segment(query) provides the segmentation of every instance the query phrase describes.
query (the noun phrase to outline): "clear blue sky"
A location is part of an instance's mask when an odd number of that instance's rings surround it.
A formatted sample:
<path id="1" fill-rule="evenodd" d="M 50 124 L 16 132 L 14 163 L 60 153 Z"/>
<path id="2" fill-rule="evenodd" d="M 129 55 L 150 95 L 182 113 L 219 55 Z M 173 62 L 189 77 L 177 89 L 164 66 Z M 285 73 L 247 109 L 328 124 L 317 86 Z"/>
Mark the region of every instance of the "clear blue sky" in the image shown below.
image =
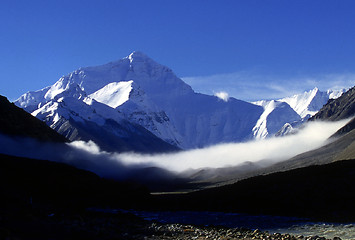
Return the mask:
<path id="1" fill-rule="evenodd" d="M 98 65 L 124 57 L 134 50 L 140 50 L 158 62 L 171 68 L 178 76 L 182 77 L 196 89 L 203 92 L 226 91 L 233 96 L 248 99 L 246 93 L 254 87 L 261 91 L 271 86 L 281 94 L 290 93 L 317 85 L 321 88 L 336 86 L 355 85 L 355 1 L 349 0 L 216 0 L 115 0 L 87 1 L 67 0 L 2 0 L 0 10 L 0 93 L 13 100 L 29 90 L 36 90 L 52 84 L 62 76 L 80 67 Z"/>

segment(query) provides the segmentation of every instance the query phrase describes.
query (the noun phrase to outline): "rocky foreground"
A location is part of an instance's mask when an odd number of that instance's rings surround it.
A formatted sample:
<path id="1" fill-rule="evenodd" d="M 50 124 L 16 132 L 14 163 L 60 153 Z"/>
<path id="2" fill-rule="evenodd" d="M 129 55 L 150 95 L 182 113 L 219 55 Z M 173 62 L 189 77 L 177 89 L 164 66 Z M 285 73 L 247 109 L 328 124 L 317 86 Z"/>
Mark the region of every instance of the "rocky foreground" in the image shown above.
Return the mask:
<path id="1" fill-rule="evenodd" d="M 296 240 L 300 239 L 305 240 L 327 240 L 326 238 L 317 236 L 308 236 L 306 237 L 301 235 L 295 236 L 290 235 L 286 234 L 263 232 L 257 229 L 256 230 L 252 230 L 244 228 L 236 228 L 212 227 L 199 227 L 190 225 L 172 224 L 167 224 L 163 225 L 154 223 L 148 228 L 152 230 L 154 235 L 148 236 L 144 239 L 217 239 L 229 240 L 238 239 L 250 239 L 289 240 Z M 336 237 L 332 240 L 339 240 L 341 239 Z"/>
<path id="2" fill-rule="evenodd" d="M 249 239 L 300 240 L 326 240 L 326 238 L 315 236 L 311 237 L 297 236 L 292 236 L 288 234 L 272 233 L 264 232 L 257 230 L 253 230 L 242 228 L 231 228 L 208 226 L 199 226 L 176 224 L 163 224 L 144 220 L 130 213 L 109 213 L 89 211 L 77 212 L 62 212 L 52 213 L 33 210 L 25 212 L 19 212 L 12 214 L 1 214 L 0 219 L 0 239 L 14 239 L 18 240 L 25 239 L 35 240 L 48 239 L 56 240 L 63 239 L 81 239 L 94 240 L 125 239 L 225 239 Z M 335 238 L 332 240 L 340 240 L 340 238 Z"/>

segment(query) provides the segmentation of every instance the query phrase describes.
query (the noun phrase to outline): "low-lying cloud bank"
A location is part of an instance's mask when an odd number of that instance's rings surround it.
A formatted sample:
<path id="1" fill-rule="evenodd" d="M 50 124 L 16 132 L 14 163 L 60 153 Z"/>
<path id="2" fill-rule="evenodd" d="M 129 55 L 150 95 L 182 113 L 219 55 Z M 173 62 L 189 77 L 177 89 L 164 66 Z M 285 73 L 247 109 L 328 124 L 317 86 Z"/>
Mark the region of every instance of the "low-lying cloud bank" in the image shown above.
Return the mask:
<path id="1" fill-rule="evenodd" d="M 181 172 L 192 169 L 211 168 L 220 168 L 240 165 L 246 162 L 261 163 L 265 166 L 287 159 L 299 154 L 322 146 L 329 142 L 328 138 L 344 125 L 348 121 L 341 121 L 337 122 L 312 122 L 308 123 L 296 134 L 283 137 L 277 137 L 261 140 L 256 140 L 243 143 L 230 143 L 213 146 L 206 148 L 193 150 L 172 154 L 151 155 L 129 154 L 116 154 L 115 158 L 121 162 L 128 165 L 133 163 L 140 164 L 142 163 L 166 169 L 172 171 Z"/>
<path id="2" fill-rule="evenodd" d="M 132 153 L 110 153 L 101 151 L 95 143 L 78 141 L 66 144 L 59 144 L 41 143 L 32 139 L 14 138 L 0 135 L 0 153 L 24 157 L 62 162 L 72 165 L 76 167 L 94 172 L 101 176 L 123 180 L 124 179 L 140 178 L 141 169 L 154 169 L 158 168 L 170 174 L 173 172 L 179 174 L 189 170 L 196 170 L 204 168 L 221 168 L 241 165 L 247 162 L 253 162 L 261 166 L 265 166 L 288 159 L 296 155 L 322 146 L 332 140 L 327 139 L 340 128 L 345 125 L 347 121 L 340 121 L 338 122 L 313 122 L 305 124 L 303 128 L 296 134 L 288 136 L 271 138 L 264 140 L 253 141 L 242 143 L 230 143 L 213 146 L 207 148 L 185 151 L 176 153 L 151 155 Z"/>

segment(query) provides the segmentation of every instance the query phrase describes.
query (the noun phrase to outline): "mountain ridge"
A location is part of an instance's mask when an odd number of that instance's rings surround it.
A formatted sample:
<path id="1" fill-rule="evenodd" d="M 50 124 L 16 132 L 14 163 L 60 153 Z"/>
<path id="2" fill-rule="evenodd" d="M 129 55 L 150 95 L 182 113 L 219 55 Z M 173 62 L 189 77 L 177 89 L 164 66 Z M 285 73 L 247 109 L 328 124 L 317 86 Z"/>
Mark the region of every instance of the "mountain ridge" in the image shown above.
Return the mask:
<path id="1" fill-rule="evenodd" d="M 251 139 L 272 136 L 286 124 L 302 121 L 298 114 L 287 102 L 277 101 L 264 105 L 257 105 L 230 97 L 226 102 L 217 97 L 194 92 L 191 87 L 175 75 L 171 69 L 156 62 L 143 53 L 139 52 L 134 52 L 124 58 L 98 66 L 80 68 L 67 75 L 62 77 L 53 85 L 34 92 L 28 92 L 15 101 L 16 105 L 23 108 L 51 126 L 55 126 L 57 130 L 67 128 L 59 126 L 69 121 L 58 120 L 62 118 L 67 120 L 71 119 L 72 123 L 77 126 L 71 139 L 80 140 L 80 126 L 72 121 L 80 123 L 89 122 L 102 127 L 106 121 L 124 122 L 136 126 L 140 126 L 168 144 L 183 149 L 201 148 L 221 143 L 246 141 Z M 90 132 L 85 130 L 88 139 L 99 139 L 95 134 L 90 137 Z M 163 152 L 168 149 L 163 147 L 160 151 L 158 144 L 154 151 Z M 62 104 L 70 100 L 71 104 L 64 109 Z M 121 141 L 123 137 L 117 134 L 117 142 Z M 132 146 L 131 151 L 142 151 Z M 115 148 L 109 146 L 111 150 Z"/>

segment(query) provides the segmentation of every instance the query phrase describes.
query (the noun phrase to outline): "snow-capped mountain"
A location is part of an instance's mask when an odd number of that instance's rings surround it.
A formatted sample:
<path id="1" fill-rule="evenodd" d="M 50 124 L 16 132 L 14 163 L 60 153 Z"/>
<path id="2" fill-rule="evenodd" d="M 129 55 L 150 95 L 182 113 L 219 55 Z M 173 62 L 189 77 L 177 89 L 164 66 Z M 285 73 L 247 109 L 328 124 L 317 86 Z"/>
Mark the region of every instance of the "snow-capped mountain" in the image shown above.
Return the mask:
<path id="1" fill-rule="evenodd" d="M 329 99 L 335 99 L 341 96 L 347 89 L 336 90 L 320 91 L 316 86 L 314 89 L 307 91 L 302 94 L 298 94 L 293 96 L 280 99 L 278 101 L 287 103 L 299 114 L 302 119 L 307 119 L 315 114 L 327 103 Z"/>
<path id="2" fill-rule="evenodd" d="M 254 103 L 263 107 L 265 111 L 261 115 L 259 119 L 253 129 L 254 138 L 258 139 L 262 139 L 272 135 L 279 131 L 281 127 L 290 122 L 297 122 L 301 120 L 301 118 L 287 103 L 273 100 L 269 101 L 262 100 Z"/>
<path id="3" fill-rule="evenodd" d="M 263 107 L 264 111 L 259 120 L 253 129 L 253 134 L 256 139 L 261 139 L 275 134 L 278 136 L 282 136 L 294 132 L 296 127 L 315 114 L 327 103 L 329 99 L 335 99 L 341 96 L 346 91 L 345 89 L 337 90 L 329 90 L 325 92 L 321 91 L 317 88 L 293 96 L 275 100 L 263 100 L 252 103 Z M 279 125 L 283 122 L 284 124 L 280 129 Z"/>
<path id="4" fill-rule="evenodd" d="M 140 52 L 134 52 L 127 57 L 101 66 L 81 68 L 61 78 L 53 85 L 38 91 L 26 93 L 14 103 L 30 112 L 53 128 L 72 139 L 83 139 L 83 135 L 87 138 L 98 139 L 98 133 L 93 133 L 89 126 L 94 125 L 95 129 L 103 126 L 107 127 L 108 122 L 115 123 L 125 126 L 129 125 L 142 127 L 164 141 L 184 149 L 196 148 L 224 142 L 241 141 L 252 137 L 252 130 L 263 111 L 262 107 L 246 102 L 231 98 L 226 102 L 217 97 L 196 93 L 168 68 L 159 64 Z M 125 135 L 121 131 L 117 136 Z"/>
<path id="5" fill-rule="evenodd" d="M 38 118 L 44 121 L 55 130 L 72 140 L 93 140 L 105 149 L 124 151 L 146 151 L 150 148 L 154 151 L 162 151 L 171 150 L 173 146 L 184 149 L 198 148 L 225 142 L 234 142 L 243 141 L 254 138 L 262 138 L 273 135 L 287 123 L 294 121 L 299 121 L 302 117 L 284 101 L 262 101 L 257 105 L 230 97 L 227 102 L 219 98 L 194 92 L 192 88 L 175 75 L 171 69 L 157 63 L 141 52 L 134 52 L 123 59 L 99 66 L 81 68 L 61 78 L 54 84 L 43 89 L 22 95 L 15 103 Z"/>

